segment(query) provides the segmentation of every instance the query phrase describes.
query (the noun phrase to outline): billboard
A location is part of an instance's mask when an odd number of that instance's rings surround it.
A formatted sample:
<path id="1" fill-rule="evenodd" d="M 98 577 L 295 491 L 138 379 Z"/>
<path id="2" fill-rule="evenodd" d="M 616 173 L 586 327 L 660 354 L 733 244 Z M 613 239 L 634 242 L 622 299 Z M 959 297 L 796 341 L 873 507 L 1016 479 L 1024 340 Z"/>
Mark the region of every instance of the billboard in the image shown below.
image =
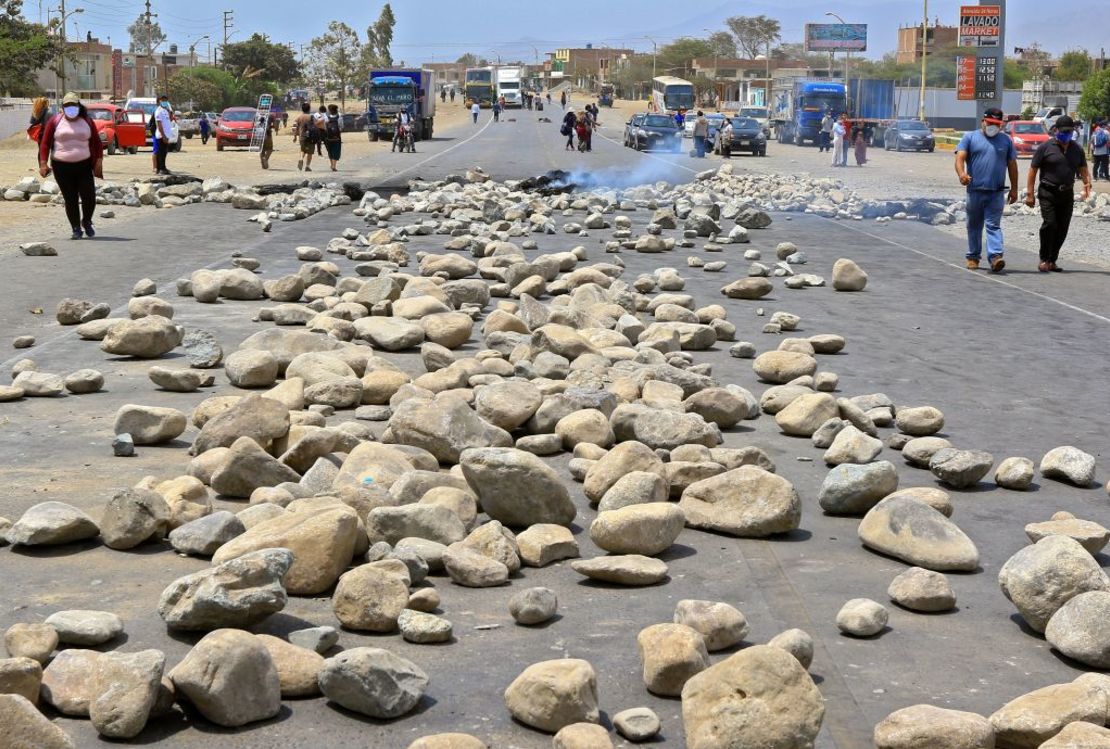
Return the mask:
<path id="1" fill-rule="evenodd" d="M 999 44 L 1001 24 L 1001 11 L 1000 6 L 992 5 L 979 5 L 975 6 L 961 6 L 960 11 L 959 37 L 958 45 L 962 47 L 998 48 Z"/>
<path id="2" fill-rule="evenodd" d="M 865 51 L 867 46 L 867 24 L 822 24 L 805 24 L 805 51 L 810 52 L 851 51 Z"/>

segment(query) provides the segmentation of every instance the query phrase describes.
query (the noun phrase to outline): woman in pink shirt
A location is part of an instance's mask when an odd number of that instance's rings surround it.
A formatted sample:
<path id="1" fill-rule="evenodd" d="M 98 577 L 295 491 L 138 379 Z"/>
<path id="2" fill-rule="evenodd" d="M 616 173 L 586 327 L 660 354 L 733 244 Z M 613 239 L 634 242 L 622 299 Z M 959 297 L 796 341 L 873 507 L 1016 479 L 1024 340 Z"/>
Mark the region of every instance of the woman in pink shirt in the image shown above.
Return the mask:
<path id="1" fill-rule="evenodd" d="M 102 168 L 103 147 L 94 124 L 76 94 L 70 92 L 62 100 L 62 111 L 47 122 L 41 136 L 39 156 L 40 175 L 45 178 L 53 170 L 54 176 L 64 198 L 66 213 L 72 228 L 72 239 L 80 239 L 83 231 L 90 238 L 95 236 L 92 220 L 95 204 L 95 188 L 94 177 L 103 179 Z"/>

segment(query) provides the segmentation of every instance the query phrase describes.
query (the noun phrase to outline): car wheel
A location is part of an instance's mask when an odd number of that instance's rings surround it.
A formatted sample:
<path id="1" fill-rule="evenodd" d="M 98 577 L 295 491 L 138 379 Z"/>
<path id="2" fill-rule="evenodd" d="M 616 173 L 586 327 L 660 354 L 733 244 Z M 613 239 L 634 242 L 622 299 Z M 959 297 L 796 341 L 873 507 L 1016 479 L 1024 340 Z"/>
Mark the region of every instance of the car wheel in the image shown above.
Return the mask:
<path id="1" fill-rule="evenodd" d="M 931 153 L 934 152 L 934 148 L 936 147 L 930 147 L 926 150 Z"/>
<path id="2" fill-rule="evenodd" d="M 116 140 L 114 137 L 113 140 L 109 142 L 107 149 L 108 155 L 115 155 L 118 149 L 118 145 Z"/>
<path id="3" fill-rule="evenodd" d="M 127 149 L 127 152 L 132 155 L 136 154 L 137 152 L 137 147 L 132 146 Z"/>
<path id="4" fill-rule="evenodd" d="M 221 152 L 224 150 L 224 146 L 222 141 L 218 139 L 217 138 L 216 146 L 216 150 Z"/>

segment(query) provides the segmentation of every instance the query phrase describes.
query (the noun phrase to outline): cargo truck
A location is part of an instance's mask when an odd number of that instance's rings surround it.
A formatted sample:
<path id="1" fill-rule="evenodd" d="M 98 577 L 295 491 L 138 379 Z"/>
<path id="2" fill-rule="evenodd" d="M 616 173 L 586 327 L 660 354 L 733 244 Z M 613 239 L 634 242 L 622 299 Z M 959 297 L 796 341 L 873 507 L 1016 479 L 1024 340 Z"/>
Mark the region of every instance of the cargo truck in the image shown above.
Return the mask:
<path id="1" fill-rule="evenodd" d="M 392 139 L 396 131 L 398 115 L 403 111 L 408 112 L 412 119 L 414 140 L 430 139 L 433 134 L 436 97 L 429 94 L 435 90 L 434 71 L 421 69 L 383 69 L 370 71 L 368 83 L 368 129 L 371 140 L 385 138 Z"/>
<path id="2" fill-rule="evenodd" d="M 503 99 L 506 108 L 519 108 L 523 106 L 521 86 L 521 68 L 517 66 L 507 66 L 497 68 L 496 73 L 498 97 Z"/>
<path id="3" fill-rule="evenodd" d="M 816 145 L 819 139 L 821 121 L 827 111 L 836 117 L 847 111 L 846 88 L 842 82 L 809 79 L 803 76 L 778 76 L 772 80 L 772 117 L 777 139 L 781 143 L 795 143 L 801 146 L 807 140 Z"/>

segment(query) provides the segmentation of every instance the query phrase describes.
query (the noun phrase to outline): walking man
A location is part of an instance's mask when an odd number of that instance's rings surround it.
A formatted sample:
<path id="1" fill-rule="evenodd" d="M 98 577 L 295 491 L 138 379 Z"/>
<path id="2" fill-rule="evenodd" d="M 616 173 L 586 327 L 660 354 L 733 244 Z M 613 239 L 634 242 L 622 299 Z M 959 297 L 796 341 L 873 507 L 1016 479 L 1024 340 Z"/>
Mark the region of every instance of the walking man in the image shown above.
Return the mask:
<path id="1" fill-rule="evenodd" d="M 830 148 L 833 127 L 835 122 L 831 112 L 827 111 L 822 119 L 818 142 L 819 148 L 819 152 L 824 152 Z"/>
<path id="2" fill-rule="evenodd" d="M 1082 147 L 1074 142 L 1074 121 L 1066 114 L 1056 119 L 1052 132 L 1053 137 L 1036 148 L 1028 171 L 1026 205 L 1033 207 L 1039 198 L 1043 223 L 1040 230 L 1040 262 L 1038 268 L 1040 272 L 1063 272 L 1056 262 L 1068 232 L 1074 205 L 1074 183 L 1077 172 L 1083 181 L 1082 200 L 1088 199 L 1091 191 L 1091 181 Z M 1038 172 L 1041 178 L 1035 194 L 1034 189 Z"/>
<path id="3" fill-rule="evenodd" d="M 1110 126 L 1105 121 L 1097 122 L 1091 139 L 1093 162 L 1093 180 L 1104 179 L 1110 181 Z"/>
<path id="4" fill-rule="evenodd" d="M 208 142 L 210 130 L 210 124 L 205 113 L 201 112 L 198 122 L 199 132 L 202 145 L 204 145 Z"/>
<path id="5" fill-rule="evenodd" d="M 292 135 L 294 140 L 299 145 L 301 156 L 297 163 L 298 170 L 311 171 L 311 162 L 315 151 L 317 131 L 314 118 L 311 112 L 311 108 L 309 102 L 302 102 L 302 114 L 298 116 L 294 122 Z"/>
<path id="6" fill-rule="evenodd" d="M 501 110 L 502 106 L 500 101 L 495 101 L 492 107 L 493 118 L 495 122 L 499 121 L 499 117 Z"/>
<path id="7" fill-rule="evenodd" d="M 698 109 L 693 131 L 694 147 L 696 158 L 704 158 L 706 150 L 706 139 L 708 135 L 709 127 L 709 122 L 701 110 Z"/>
<path id="8" fill-rule="evenodd" d="M 159 98 L 158 106 L 155 113 L 155 119 L 156 123 L 154 137 L 158 139 L 158 147 L 156 159 L 156 174 L 161 175 L 169 175 L 170 173 L 166 166 L 166 160 L 170 145 L 170 140 L 172 136 L 172 120 L 170 112 L 170 106 L 167 95 L 163 94 Z"/>
<path id="9" fill-rule="evenodd" d="M 966 132 L 957 146 L 955 169 L 960 182 L 967 190 L 968 251 L 966 255 L 966 267 L 970 270 L 978 269 L 982 252 L 982 237 L 985 225 L 988 259 L 992 272 L 999 273 L 1005 266 L 1001 216 L 1006 203 L 1016 203 L 1018 172 L 1015 148 L 1009 136 L 1001 131 L 1005 116 L 999 108 L 987 108 L 979 130 Z M 1008 196 L 1006 192 L 1006 177 L 1011 181 Z"/>
<path id="10" fill-rule="evenodd" d="M 567 91 L 563 90 L 560 96 L 560 100 L 562 109 L 566 110 L 567 101 L 567 97 L 566 92 Z"/>
<path id="11" fill-rule="evenodd" d="M 480 112 L 480 105 L 476 100 L 471 107 L 471 112 L 474 124 L 477 124 Z"/>
<path id="12" fill-rule="evenodd" d="M 830 130 L 832 139 L 832 150 L 831 165 L 835 167 L 844 165 L 841 160 L 842 155 L 846 154 L 843 147 L 846 135 L 845 119 L 843 115 L 833 123 Z"/>

